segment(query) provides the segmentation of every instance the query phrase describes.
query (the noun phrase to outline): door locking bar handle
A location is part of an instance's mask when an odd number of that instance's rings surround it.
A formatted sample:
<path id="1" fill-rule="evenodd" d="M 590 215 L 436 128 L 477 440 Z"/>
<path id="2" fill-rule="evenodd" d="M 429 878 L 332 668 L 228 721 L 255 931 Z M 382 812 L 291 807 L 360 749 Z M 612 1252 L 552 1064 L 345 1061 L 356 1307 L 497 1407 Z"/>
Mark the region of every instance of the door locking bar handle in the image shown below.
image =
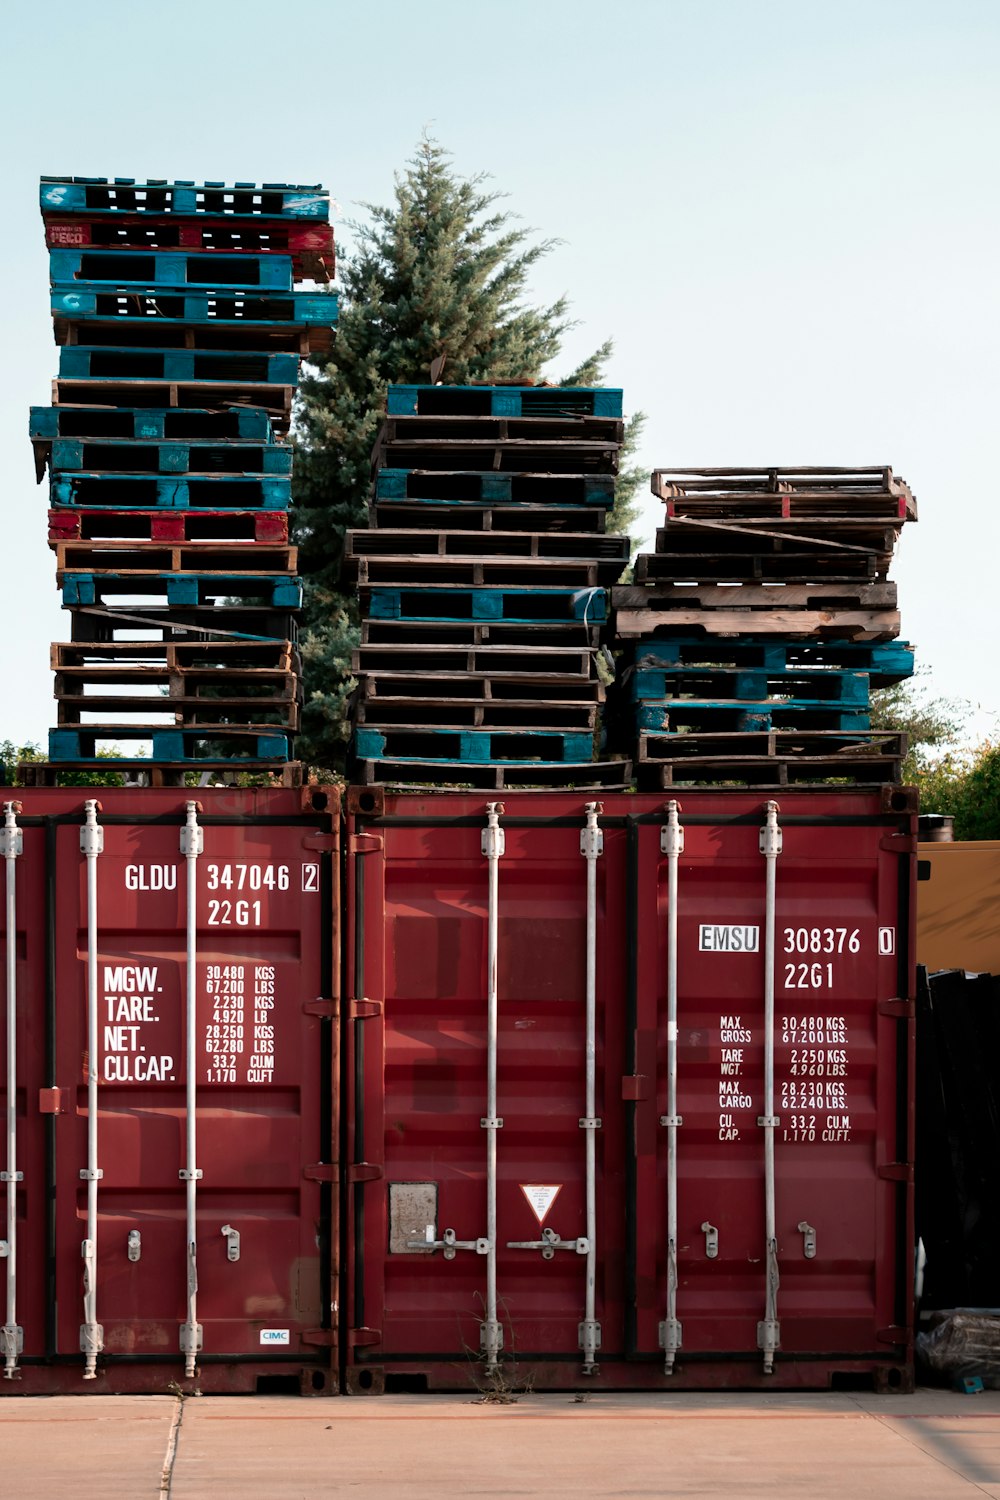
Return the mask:
<path id="1" fill-rule="evenodd" d="M 441 1239 L 434 1238 L 433 1227 L 429 1224 L 427 1238 L 407 1241 L 407 1249 L 441 1250 L 446 1261 L 454 1259 L 458 1250 L 469 1250 L 486 1257 L 490 1251 L 489 1238 L 483 1237 L 473 1240 L 459 1240 L 454 1229 L 446 1229 Z"/>
<path id="2" fill-rule="evenodd" d="M 718 1257 L 719 1249 L 719 1238 L 718 1229 L 707 1221 L 702 1223 L 701 1230 L 705 1236 L 705 1253 L 707 1258 L 714 1259 Z"/>
<path id="3" fill-rule="evenodd" d="M 230 1262 L 240 1261 L 240 1232 L 228 1224 L 221 1227 L 221 1234 L 227 1238 L 227 1257 Z"/>
<path id="4" fill-rule="evenodd" d="M 544 1229 L 540 1240 L 521 1242 L 507 1242 L 507 1248 L 540 1250 L 543 1258 L 547 1260 L 553 1259 L 556 1250 L 566 1250 L 581 1255 L 588 1255 L 591 1243 L 587 1237 L 580 1237 L 570 1240 L 564 1240 L 554 1229 Z"/>
<path id="5" fill-rule="evenodd" d="M 812 1259 L 816 1257 L 817 1251 L 817 1244 L 816 1229 L 804 1220 L 798 1223 L 797 1229 L 803 1236 L 803 1253 L 805 1258 Z"/>

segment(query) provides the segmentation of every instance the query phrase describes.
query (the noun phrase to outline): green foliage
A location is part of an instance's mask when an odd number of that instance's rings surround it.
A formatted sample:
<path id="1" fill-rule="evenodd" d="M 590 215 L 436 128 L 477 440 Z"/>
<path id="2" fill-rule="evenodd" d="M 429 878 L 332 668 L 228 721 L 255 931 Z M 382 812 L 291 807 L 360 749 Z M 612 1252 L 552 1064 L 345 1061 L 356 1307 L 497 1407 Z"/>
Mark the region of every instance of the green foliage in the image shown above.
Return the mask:
<path id="1" fill-rule="evenodd" d="M 922 770 L 919 781 L 922 811 L 949 814 L 955 818 L 954 833 L 958 840 L 1000 840 L 1000 745 L 988 739 L 970 752 L 948 754 L 928 763 Z"/>
<path id="2" fill-rule="evenodd" d="M 38 746 L 30 743 L 20 747 L 10 740 L 0 742 L 0 781 L 4 785 L 14 787 L 23 784 L 18 774 L 18 764 L 44 762 L 46 757 Z M 122 772 L 70 771 L 60 772 L 60 785 L 76 787 L 124 786 L 125 778 Z M 98 759 L 113 759 L 121 756 L 121 750 L 116 747 L 98 752 Z"/>
<path id="3" fill-rule="evenodd" d="M 922 785 L 936 754 L 939 758 L 954 744 L 968 716 L 969 706 L 960 700 L 928 696 L 924 688 L 926 673 L 920 670 L 915 678 L 891 687 L 874 690 L 871 695 L 871 722 L 874 729 L 893 730 L 905 733 L 908 738 L 908 752 L 903 764 L 903 783 Z"/>
<path id="4" fill-rule="evenodd" d="M 359 635 L 353 590 L 340 579 L 344 531 L 366 524 L 372 447 L 384 412 L 386 387 L 391 383 L 538 381 L 558 352 L 569 323 L 565 298 L 540 309 L 525 303 L 531 269 L 556 244 L 550 240 L 533 243 L 480 175 L 465 180 L 454 173 L 446 151 L 426 136 L 396 182 L 391 206 L 366 205 L 367 221 L 353 224 L 354 252 L 340 263 L 341 311 L 333 350 L 302 383 L 297 415 L 293 521 L 305 587 L 303 629 L 304 711 L 299 750 L 304 758 L 323 769 L 342 768 L 349 732 L 344 714 L 351 689 L 350 652 Z M 633 498 L 645 474 L 628 468 L 620 485 L 611 525 L 623 529 L 636 512 Z M 598 384 L 612 345 L 605 343 L 577 367 L 567 383 Z M 641 426 L 641 417 L 629 425 L 632 449 Z"/>

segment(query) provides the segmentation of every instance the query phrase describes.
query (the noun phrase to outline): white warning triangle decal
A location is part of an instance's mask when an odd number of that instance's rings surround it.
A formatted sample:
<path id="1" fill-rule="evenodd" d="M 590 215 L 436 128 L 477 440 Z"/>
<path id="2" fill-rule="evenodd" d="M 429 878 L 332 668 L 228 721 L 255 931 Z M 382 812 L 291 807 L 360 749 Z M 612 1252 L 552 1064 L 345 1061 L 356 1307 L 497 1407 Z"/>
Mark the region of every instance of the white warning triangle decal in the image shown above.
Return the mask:
<path id="1" fill-rule="evenodd" d="M 539 1223 L 543 1224 L 552 1206 L 561 1190 L 562 1184 L 554 1185 L 520 1184 L 521 1190 Z"/>

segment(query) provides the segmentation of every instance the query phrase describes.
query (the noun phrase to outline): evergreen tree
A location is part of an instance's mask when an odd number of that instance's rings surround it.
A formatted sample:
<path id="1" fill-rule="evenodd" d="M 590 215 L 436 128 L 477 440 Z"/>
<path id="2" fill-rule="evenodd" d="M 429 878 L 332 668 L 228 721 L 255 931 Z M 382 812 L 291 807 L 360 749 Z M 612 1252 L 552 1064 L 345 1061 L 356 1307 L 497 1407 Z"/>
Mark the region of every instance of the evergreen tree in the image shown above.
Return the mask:
<path id="1" fill-rule="evenodd" d="M 502 195 L 485 188 L 483 174 L 465 180 L 453 172 L 446 152 L 426 136 L 395 184 L 395 202 L 390 208 L 366 204 L 368 222 L 351 225 L 355 249 L 340 267 L 340 316 L 332 354 L 316 361 L 317 372 L 303 379 L 297 419 L 294 528 L 305 585 L 302 650 L 305 700 L 299 748 L 303 758 L 324 769 L 342 768 L 348 738 L 347 699 L 351 690 L 350 654 L 359 637 L 353 589 L 340 581 L 344 531 L 367 524 L 371 450 L 385 409 L 386 387 L 391 383 L 537 381 L 558 352 L 569 323 L 565 298 L 538 309 L 524 302 L 530 270 L 555 242 L 529 243 L 529 237 L 499 205 Z M 623 531 L 638 511 L 633 499 L 646 474 L 625 464 L 609 528 Z M 612 345 L 607 342 L 566 379 L 565 384 L 597 385 Z M 636 446 L 642 415 L 630 421 L 625 457 Z"/>

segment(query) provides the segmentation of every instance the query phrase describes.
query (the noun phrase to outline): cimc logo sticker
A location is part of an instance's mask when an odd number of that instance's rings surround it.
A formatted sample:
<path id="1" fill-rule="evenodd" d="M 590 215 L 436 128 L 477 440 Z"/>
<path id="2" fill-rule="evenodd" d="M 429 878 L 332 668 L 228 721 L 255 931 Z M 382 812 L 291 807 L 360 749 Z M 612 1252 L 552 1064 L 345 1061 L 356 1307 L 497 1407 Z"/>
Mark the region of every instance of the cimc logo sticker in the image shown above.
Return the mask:
<path id="1" fill-rule="evenodd" d="M 290 1342 L 290 1329 L 260 1329 L 259 1336 L 260 1345 L 277 1345 L 288 1346 Z"/>
<path id="2" fill-rule="evenodd" d="M 878 951 L 880 956 L 893 956 L 895 953 L 895 929 L 890 927 L 880 927 L 878 933 Z"/>

